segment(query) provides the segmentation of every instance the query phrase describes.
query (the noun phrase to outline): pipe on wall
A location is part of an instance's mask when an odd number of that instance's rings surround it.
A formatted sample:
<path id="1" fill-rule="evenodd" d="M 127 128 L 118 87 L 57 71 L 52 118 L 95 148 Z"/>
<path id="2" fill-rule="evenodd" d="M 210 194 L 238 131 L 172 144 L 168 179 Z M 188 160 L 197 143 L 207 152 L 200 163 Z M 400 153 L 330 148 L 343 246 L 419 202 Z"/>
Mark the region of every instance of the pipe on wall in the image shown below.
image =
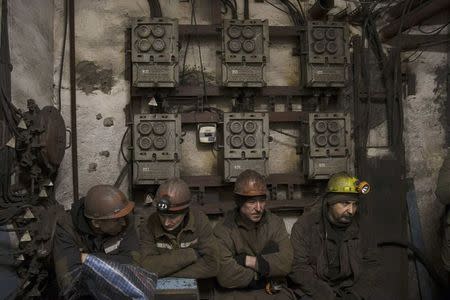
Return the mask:
<path id="1" fill-rule="evenodd" d="M 75 0 L 69 0 L 69 34 L 70 56 L 70 102 L 71 124 L 72 160 L 73 200 L 76 201 L 79 199 L 78 166 L 77 143 L 77 126 L 76 95 L 76 76 L 75 53 L 75 17 L 74 4 Z"/>
<path id="2" fill-rule="evenodd" d="M 330 10 L 334 7 L 334 0 L 317 0 L 313 5 L 308 11 L 309 18 L 312 19 L 320 19 L 324 17 L 328 12 Z"/>
<path id="3" fill-rule="evenodd" d="M 421 23 L 423 21 L 449 8 L 450 6 L 450 0 L 434 0 L 423 3 L 408 13 L 401 17 L 391 22 L 387 25 L 382 28 L 379 32 L 382 41 L 384 42 L 392 38 L 399 33 L 399 30 L 403 31 Z"/>
<path id="4" fill-rule="evenodd" d="M 401 2 L 389 9 L 388 13 L 388 20 L 390 21 L 398 18 L 401 17 L 405 3 L 406 2 Z M 412 0 L 411 7 L 411 9 L 415 9 L 415 8 L 420 5 L 425 1 L 421 0 Z"/>

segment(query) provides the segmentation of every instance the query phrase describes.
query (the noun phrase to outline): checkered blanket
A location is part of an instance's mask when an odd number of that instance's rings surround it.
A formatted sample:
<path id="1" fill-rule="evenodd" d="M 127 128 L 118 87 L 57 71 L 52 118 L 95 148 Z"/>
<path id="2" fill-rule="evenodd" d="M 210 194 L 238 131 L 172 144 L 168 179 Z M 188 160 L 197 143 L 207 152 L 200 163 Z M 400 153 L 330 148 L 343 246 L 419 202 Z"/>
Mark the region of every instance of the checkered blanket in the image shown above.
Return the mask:
<path id="1" fill-rule="evenodd" d="M 157 279 L 157 275 L 136 266 L 126 264 L 122 264 L 103 260 L 93 255 L 88 255 L 83 265 L 85 269 L 83 276 L 91 283 L 87 285 L 92 295 L 97 299 L 103 300 L 110 299 L 132 299 L 141 300 L 154 299 Z"/>

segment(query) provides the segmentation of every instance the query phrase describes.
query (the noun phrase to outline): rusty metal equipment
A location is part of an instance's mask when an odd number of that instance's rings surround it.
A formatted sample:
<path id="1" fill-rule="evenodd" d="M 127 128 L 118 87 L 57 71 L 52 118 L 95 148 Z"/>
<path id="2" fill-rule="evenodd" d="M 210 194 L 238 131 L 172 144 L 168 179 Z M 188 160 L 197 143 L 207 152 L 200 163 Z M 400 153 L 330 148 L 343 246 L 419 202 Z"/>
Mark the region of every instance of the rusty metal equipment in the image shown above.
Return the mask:
<path id="1" fill-rule="evenodd" d="M 269 145 L 268 114 L 264 113 L 226 113 L 224 116 L 224 180 L 228 182 L 234 182 L 240 173 L 247 169 L 254 170 L 267 177 L 268 173 Z"/>
<path id="2" fill-rule="evenodd" d="M 354 164 L 353 143 L 351 139 L 351 132 L 350 115 L 347 113 L 339 113 L 310 113 L 309 118 L 307 132 L 307 139 L 308 143 L 304 147 L 304 171 L 307 175 L 309 179 L 328 179 L 332 174 L 344 171 L 350 174 L 354 174 Z"/>
<path id="3" fill-rule="evenodd" d="M 141 185 L 157 184 L 171 177 L 179 177 L 179 164 L 181 156 L 181 116 L 174 114 L 139 114 L 134 116 L 133 139 L 133 150 L 134 165 L 133 172 L 134 184 Z"/>
<path id="4" fill-rule="evenodd" d="M 345 23 L 337 22 L 325 22 L 316 21 L 308 23 L 307 30 L 303 32 L 302 37 L 305 42 L 302 43 L 301 60 L 301 82 L 304 87 L 343 87 L 348 79 L 349 49 L 349 35 L 347 27 Z"/>
<path id="5" fill-rule="evenodd" d="M 133 197 L 137 203 L 154 197 L 154 192 L 163 179 L 157 179 L 159 172 L 181 175 L 192 190 L 194 206 L 199 205 L 205 212 L 215 214 L 224 212 L 236 177 L 247 168 L 255 170 L 266 176 L 270 195 L 269 206 L 274 209 L 289 209 L 298 210 L 314 200 L 320 189 L 321 180 L 313 181 L 300 163 L 309 157 L 302 153 L 297 168 L 284 173 L 277 173 L 269 169 L 270 146 L 269 125 L 282 122 L 281 126 L 291 126 L 297 129 L 307 127 L 309 112 L 325 109 L 337 111 L 342 107 L 328 108 L 342 101 L 342 89 L 348 80 L 347 76 L 349 48 L 347 28 L 344 23 L 315 21 L 308 26 L 294 22 L 295 26 L 268 26 L 267 21 L 247 19 L 243 20 L 221 20 L 213 17 L 214 25 L 179 25 L 180 42 L 195 36 L 212 38 L 221 44 L 220 54 L 222 75 L 217 84 L 210 82 L 202 86 L 184 82 L 175 88 L 164 88 L 157 86 L 142 87 L 131 85 L 130 116 L 127 123 L 132 124 L 133 175 L 130 183 L 133 187 Z M 189 169 L 181 169 L 184 164 L 173 160 L 172 152 L 170 161 L 156 160 L 154 154 L 152 128 L 143 125 L 135 116 L 179 112 L 182 131 L 198 128 L 199 124 L 208 124 L 216 127 L 217 137 L 214 143 L 196 143 L 195 147 L 212 151 L 217 160 L 208 174 L 189 174 Z M 265 72 L 269 50 L 269 35 L 272 42 L 288 39 L 295 43 L 299 41 L 302 48 L 294 50 L 301 57 L 302 74 L 306 75 L 303 86 L 267 86 Z M 298 135 L 289 135 L 293 140 L 292 146 L 299 154 L 303 144 L 308 144 L 306 130 L 300 130 Z M 128 62 L 132 65 L 136 31 L 134 26 L 129 32 Z M 230 112 L 216 109 L 217 100 L 224 98 L 233 99 Z M 314 52 L 314 42 L 319 41 L 317 32 L 313 37 L 313 27 L 323 31 L 323 41 L 316 45 L 316 49 L 324 44 L 325 50 L 321 53 Z M 220 16 L 220 5 L 214 2 L 211 7 L 216 10 L 211 16 Z M 342 157 L 329 156 L 327 162 L 341 161 Z M 264 103 L 265 108 L 255 112 L 256 103 Z M 143 171 L 156 173 L 143 180 Z M 281 103 L 286 106 L 284 111 L 274 108 Z M 149 106 L 149 99 L 155 99 L 157 106 Z"/>
<path id="6" fill-rule="evenodd" d="M 229 87 L 261 87 L 266 85 L 265 72 L 265 68 L 269 58 L 269 40 L 268 21 L 255 19 L 249 20 L 233 20 L 223 20 L 222 41 L 222 85 Z"/>
<path id="7" fill-rule="evenodd" d="M 0 175 L 0 230 L 13 232 L 18 242 L 17 247 L 7 249 L 14 260 L 10 263 L 15 268 L 20 279 L 20 289 L 16 291 L 14 297 L 27 299 L 35 297 L 39 298 L 46 287 L 48 260 L 52 247 L 52 241 L 54 229 L 59 216 L 63 213 L 63 209 L 56 201 L 54 197 L 54 182 L 59 165 L 63 158 L 66 146 L 66 133 L 64 121 L 56 108 L 48 106 L 41 109 L 37 106 L 34 100 L 28 99 L 27 104 L 28 111 L 23 113 L 19 111 L 10 110 L 10 106 L 1 108 L 10 112 L 18 121 L 17 125 L 13 126 L 11 137 L 8 142 L 2 141 L 3 147 L 0 148 L 0 162 L 3 169 Z"/>
<path id="8" fill-rule="evenodd" d="M 136 87 L 174 87 L 177 85 L 179 76 L 178 67 L 179 52 L 178 47 L 178 20 L 166 18 L 153 18 L 141 17 L 132 20 L 132 59 L 133 81 L 132 85 Z"/>

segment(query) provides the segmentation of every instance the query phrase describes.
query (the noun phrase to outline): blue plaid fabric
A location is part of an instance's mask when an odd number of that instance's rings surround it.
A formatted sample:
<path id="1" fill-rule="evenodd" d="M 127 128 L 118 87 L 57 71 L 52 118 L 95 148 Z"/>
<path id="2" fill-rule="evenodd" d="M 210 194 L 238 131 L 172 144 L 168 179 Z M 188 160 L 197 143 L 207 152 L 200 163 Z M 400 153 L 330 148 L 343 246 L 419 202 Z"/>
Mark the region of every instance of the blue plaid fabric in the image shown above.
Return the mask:
<path id="1" fill-rule="evenodd" d="M 136 266 L 108 261 L 103 260 L 93 255 L 88 255 L 83 265 L 85 270 L 83 275 L 87 280 L 90 293 L 97 299 L 103 300 L 110 299 L 132 299 L 141 300 L 154 299 L 157 279 L 157 275 Z"/>

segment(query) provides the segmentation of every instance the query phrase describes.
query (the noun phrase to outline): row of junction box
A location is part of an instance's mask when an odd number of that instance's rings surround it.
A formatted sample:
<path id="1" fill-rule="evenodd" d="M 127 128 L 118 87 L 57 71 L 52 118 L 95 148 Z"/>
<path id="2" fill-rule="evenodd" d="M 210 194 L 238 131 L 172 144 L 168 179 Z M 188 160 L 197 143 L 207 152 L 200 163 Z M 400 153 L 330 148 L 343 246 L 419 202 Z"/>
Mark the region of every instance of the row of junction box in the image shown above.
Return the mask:
<path id="1" fill-rule="evenodd" d="M 222 158 L 220 162 L 224 182 L 234 182 L 239 174 L 246 169 L 252 169 L 266 176 L 270 175 L 269 164 L 270 154 L 269 113 L 257 112 L 232 112 L 223 114 L 223 124 L 218 129 L 218 123 L 202 123 L 197 126 L 198 143 L 216 143 L 220 140 L 224 145 L 220 145 Z M 158 184 L 168 178 L 175 176 L 180 177 L 181 147 L 182 137 L 181 114 L 135 114 L 133 125 L 133 156 L 134 160 L 133 179 L 135 185 L 149 185 Z M 351 138 L 351 122 L 349 113 L 328 112 L 324 113 L 312 112 L 307 115 L 307 121 L 298 123 L 301 134 L 305 139 L 301 146 L 303 174 L 309 179 L 326 179 L 332 174 L 345 170 L 352 174 L 354 170 L 354 157 L 353 144 Z"/>
<path id="2" fill-rule="evenodd" d="M 179 81 L 179 69 L 180 62 L 178 20 L 169 18 L 156 18 L 143 17 L 132 19 L 131 38 L 132 86 L 140 88 L 167 88 L 176 87 Z M 222 70 L 221 85 L 227 87 L 261 87 L 266 86 L 266 69 L 269 59 L 269 26 L 267 20 L 252 19 L 242 20 L 233 19 L 223 20 L 222 29 L 221 65 Z M 347 70 L 349 59 L 349 34 L 346 23 L 313 21 L 307 23 L 306 30 L 299 31 L 300 45 L 299 49 L 301 82 L 302 86 L 318 88 L 323 87 L 330 87 L 334 88 L 343 87 L 348 77 Z"/>

